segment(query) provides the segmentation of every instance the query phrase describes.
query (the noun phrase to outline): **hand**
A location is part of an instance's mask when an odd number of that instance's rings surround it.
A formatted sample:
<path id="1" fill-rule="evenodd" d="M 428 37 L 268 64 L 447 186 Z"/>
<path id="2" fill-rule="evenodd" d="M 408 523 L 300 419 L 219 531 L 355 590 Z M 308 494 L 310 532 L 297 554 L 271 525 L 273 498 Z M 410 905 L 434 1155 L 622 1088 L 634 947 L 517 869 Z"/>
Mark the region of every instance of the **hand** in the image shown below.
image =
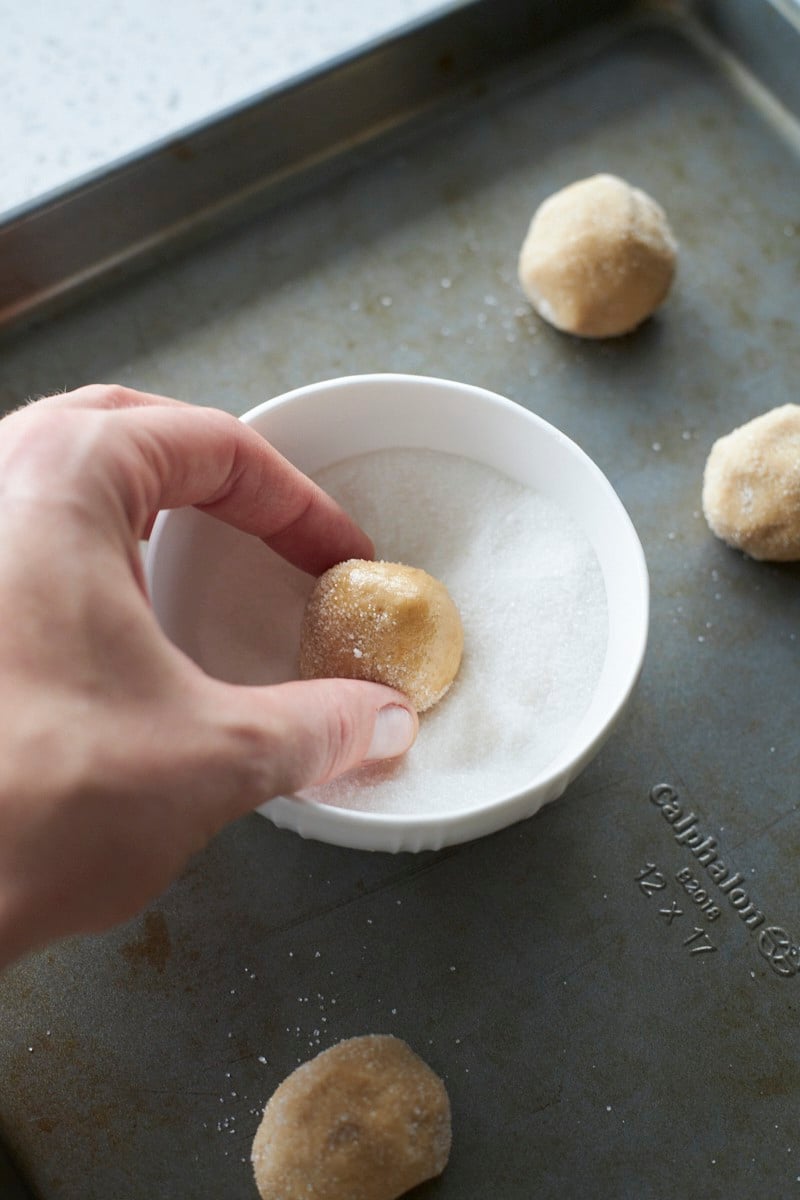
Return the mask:
<path id="1" fill-rule="evenodd" d="M 328 780 L 362 762 L 401 754 L 416 737 L 417 718 L 405 697 L 381 685 L 328 679 L 251 688 L 213 681 L 164 637 L 148 603 L 138 547 L 159 509 L 192 505 L 257 537 L 296 565 L 315 574 L 348 557 L 373 557 L 370 541 L 336 504 L 253 431 L 229 415 L 119 388 L 95 386 L 30 404 L 0 422 L 0 964 L 62 935 L 100 929 L 131 916 L 163 888 L 220 828 L 275 795 Z"/>

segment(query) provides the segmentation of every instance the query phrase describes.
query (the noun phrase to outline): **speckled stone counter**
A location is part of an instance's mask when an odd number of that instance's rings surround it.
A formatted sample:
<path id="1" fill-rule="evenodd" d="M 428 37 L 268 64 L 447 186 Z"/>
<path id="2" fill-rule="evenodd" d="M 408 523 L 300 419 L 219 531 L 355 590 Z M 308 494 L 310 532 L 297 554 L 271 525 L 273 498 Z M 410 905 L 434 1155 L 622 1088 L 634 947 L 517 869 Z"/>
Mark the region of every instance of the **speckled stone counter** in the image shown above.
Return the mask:
<path id="1" fill-rule="evenodd" d="M 12 209 L 143 147 L 433 11 L 453 6 L 440 0 L 332 0 L 302 0 L 288 5 L 280 0 L 239 0 L 234 9 L 216 0 L 175 0 L 167 6 L 155 0 L 139 0 L 134 7 L 121 0 L 83 0 L 75 6 L 49 0 L 19 6 L 4 0 L 0 5 L 0 212 Z"/>

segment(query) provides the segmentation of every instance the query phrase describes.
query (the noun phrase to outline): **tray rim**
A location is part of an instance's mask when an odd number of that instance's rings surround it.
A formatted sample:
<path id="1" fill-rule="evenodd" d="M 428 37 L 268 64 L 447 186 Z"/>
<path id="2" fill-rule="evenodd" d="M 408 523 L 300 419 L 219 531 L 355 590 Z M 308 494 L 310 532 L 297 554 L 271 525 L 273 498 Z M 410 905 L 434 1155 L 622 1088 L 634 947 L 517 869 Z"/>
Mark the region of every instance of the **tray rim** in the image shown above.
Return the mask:
<path id="1" fill-rule="evenodd" d="M 74 302 L 263 214 L 288 199 L 324 185 L 379 150 L 385 151 L 461 101 L 481 95 L 490 78 L 565 37 L 572 45 L 583 26 L 604 26 L 606 39 L 618 25 L 618 18 L 642 8 L 641 0 L 562 0 L 557 7 L 539 0 L 458 0 L 451 4 L 238 103 L 0 215 L 0 334 L 3 338 L 69 308 Z"/>
<path id="2" fill-rule="evenodd" d="M 800 74 L 795 70 L 800 13 L 781 0 L 564 0 L 556 6 L 538 0 L 459 0 L 229 107 L 0 216 L 0 339 L 4 340 L 135 274 L 151 269 L 298 196 L 317 189 L 379 153 L 385 153 L 462 104 L 478 101 L 488 85 L 529 59 L 531 79 L 549 75 L 635 27 L 660 26 L 682 35 L 751 97 L 794 148 L 800 150 Z"/>

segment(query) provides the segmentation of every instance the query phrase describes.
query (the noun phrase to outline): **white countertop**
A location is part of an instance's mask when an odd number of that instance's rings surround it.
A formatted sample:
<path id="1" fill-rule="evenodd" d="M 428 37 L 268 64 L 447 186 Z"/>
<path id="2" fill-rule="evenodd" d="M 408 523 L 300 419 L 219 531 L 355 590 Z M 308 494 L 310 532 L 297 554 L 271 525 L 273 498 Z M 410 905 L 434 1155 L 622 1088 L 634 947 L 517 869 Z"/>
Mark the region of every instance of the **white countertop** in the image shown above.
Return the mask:
<path id="1" fill-rule="evenodd" d="M 0 213 L 9 210 L 248 97 L 431 12 L 454 6 L 451 0 L 236 0 L 235 4 L 201 0 L 81 0 L 71 4 L 58 0 L 0 0 Z"/>

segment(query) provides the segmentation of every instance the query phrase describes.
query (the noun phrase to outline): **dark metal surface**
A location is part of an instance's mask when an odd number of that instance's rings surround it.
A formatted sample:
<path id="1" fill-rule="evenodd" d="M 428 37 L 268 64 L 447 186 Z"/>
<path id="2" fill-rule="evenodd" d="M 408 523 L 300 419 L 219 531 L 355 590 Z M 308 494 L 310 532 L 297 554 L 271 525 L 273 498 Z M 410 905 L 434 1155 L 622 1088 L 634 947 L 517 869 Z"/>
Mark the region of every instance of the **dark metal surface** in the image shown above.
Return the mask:
<path id="1" fill-rule="evenodd" d="M 4 1200 L 33 1200 L 32 1194 L 27 1187 L 19 1172 L 1 1142 L 0 1144 L 0 1197 Z"/>
<path id="2" fill-rule="evenodd" d="M 103 378 L 242 411 L 270 395 L 322 376 L 385 369 L 459 377 L 510 395 L 563 429 L 593 456 L 618 489 L 641 535 L 652 576 L 652 636 L 642 680 L 624 724 L 566 796 L 529 821 L 484 840 L 434 855 L 375 856 L 304 842 L 253 816 L 225 832 L 146 915 L 105 937 L 71 941 L 16 966 L 1 979 L 0 1116 L 6 1141 L 44 1199 L 254 1197 L 247 1158 L 261 1103 L 296 1063 L 345 1035 L 389 1030 L 404 1037 L 446 1078 L 454 1109 L 454 1152 L 444 1177 L 418 1193 L 443 1200 L 598 1198 L 602 1200 L 741 1200 L 798 1195 L 800 866 L 797 705 L 800 676 L 800 569 L 751 562 L 712 539 L 700 514 L 700 475 L 712 440 L 738 423 L 797 396 L 799 372 L 800 168 L 786 140 L 682 30 L 681 21 L 639 24 L 546 81 L 523 69 L 395 154 L 241 232 L 21 337 L 2 356 L 2 401 Z M 664 311 L 633 336 L 607 344 L 574 341 L 542 326 L 521 302 L 514 277 L 515 258 L 533 207 L 555 188 L 597 170 L 611 170 L 643 186 L 665 205 L 681 244 L 678 280 Z M 725 874 L 708 870 L 710 838 Z"/>

